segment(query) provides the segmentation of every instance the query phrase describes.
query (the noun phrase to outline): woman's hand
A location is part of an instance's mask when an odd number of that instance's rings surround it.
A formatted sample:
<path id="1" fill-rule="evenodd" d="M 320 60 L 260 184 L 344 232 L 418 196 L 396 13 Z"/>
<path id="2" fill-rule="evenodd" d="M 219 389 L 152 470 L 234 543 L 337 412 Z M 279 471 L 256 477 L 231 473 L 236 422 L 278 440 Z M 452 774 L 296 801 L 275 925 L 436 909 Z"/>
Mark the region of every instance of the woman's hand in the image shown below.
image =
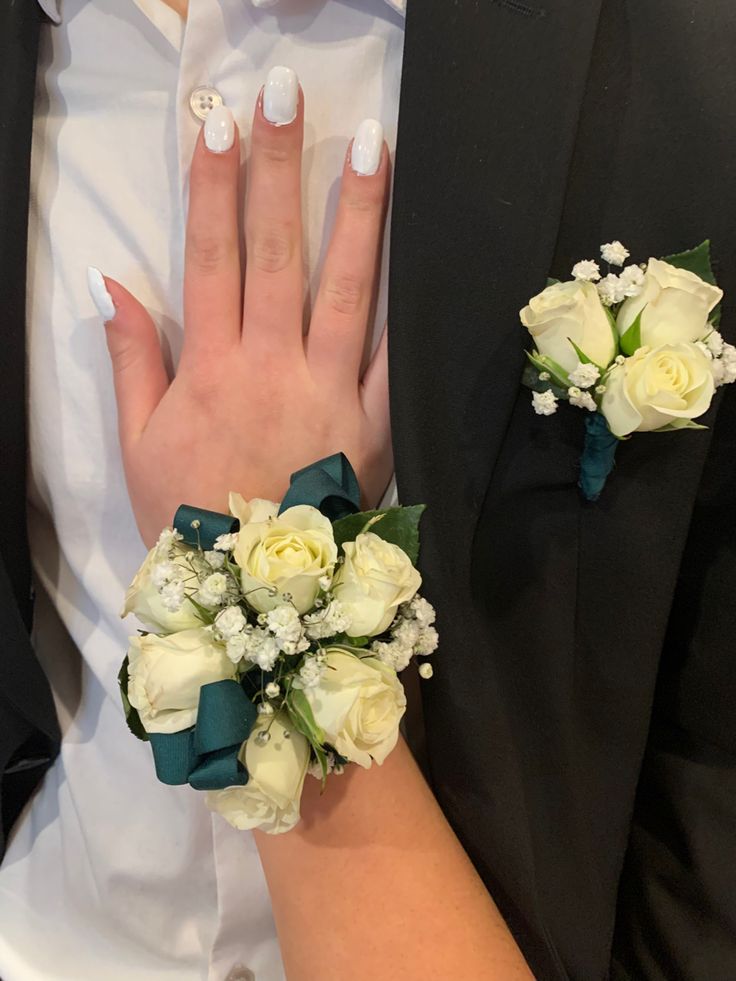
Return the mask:
<path id="1" fill-rule="evenodd" d="M 389 163 L 380 125 L 361 126 L 358 149 L 347 153 L 336 220 L 307 336 L 303 334 L 304 279 L 301 220 L 301 156 L 304 114 L 302 94 L 292 73 L 280 68 L 268 78 L 280 80 L 282 96 L 292 83 L 297 102 L 295 119 L 284 126 L 267 121 L 262 92 L 255 109 L 245 217 L 246 262 L 243 280 L 238 231 L 239 138 L 228 110 L 216 110 L 205 125 L 210 143 L 233 144 L 221 153 L 208 149 L 203 131 L 199 136 L 191 167 L 184 278 L 184 346 L 176 377 L 169 383 L 155 326 L 144 307 L 116 281 L 104 279 L 116 312 L 107 323 L 107 338 L 113 366 L 122 452 L 130 498 L 142 538 L 150 546 L 181 503 L 226 511 L 228 491 L 280 500 L 292 472 L 333 452 L 344 451 L 357 471 L 366 504 L 375 505 L 389 481 L 392 467 L 389 427 L 386 332 L 366 372 L 361 373 L 377 282 L 387 196 Z M 379 161 L 375 174 L 359 175 L 350 163 L 369 169 Z"/>

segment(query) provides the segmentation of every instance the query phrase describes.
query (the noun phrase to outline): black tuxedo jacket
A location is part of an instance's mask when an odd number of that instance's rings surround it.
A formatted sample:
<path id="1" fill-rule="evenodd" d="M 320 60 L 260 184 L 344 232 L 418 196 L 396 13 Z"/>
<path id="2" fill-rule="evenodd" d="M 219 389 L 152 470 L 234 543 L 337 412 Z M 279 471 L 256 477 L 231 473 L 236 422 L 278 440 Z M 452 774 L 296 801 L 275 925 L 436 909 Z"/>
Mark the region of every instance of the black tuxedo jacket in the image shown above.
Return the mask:
<path id="1" fill-rule="evenodd" d="M 708 419 L 709 431 L 635 437 L 619 449 L 617 470 L 597 505 L 583 504 L 575 485 L 584 414 L 568 410 L 539 420 L 519 384 L 525 343 L 517 312 L 551 274 L 566 278 L 574 260 L 595 254 L 599 243 L 620 237 L 638 259 L 664 255 L 712 238 L 719 282 L 725 288 L 724 331 L 736 334 L 736 13 L 728 0 L 412 0 L 408 4 L 391 244 L 390 355 L 396 465 L 401 498 L 429 504 L 423 532 L 424 591 L 439 608 L 442 643 L 434 680 L 423 687 L 429 761 L 435 793 L 540 979 L 726 981 L 736 979 L 736 612 L 736 392 L 719 394 Z M 58 734 L 49 692 L 29 644 L 29 571 L 24 529 L 24 275 L 29 143 L 39 13 L 35 2 L 1 0 L 0 225 L 2 357 L 0 431 L 0 629 L 3 657 L 0 697 L 0 766 L 5 829 L 54 753 Z"/>

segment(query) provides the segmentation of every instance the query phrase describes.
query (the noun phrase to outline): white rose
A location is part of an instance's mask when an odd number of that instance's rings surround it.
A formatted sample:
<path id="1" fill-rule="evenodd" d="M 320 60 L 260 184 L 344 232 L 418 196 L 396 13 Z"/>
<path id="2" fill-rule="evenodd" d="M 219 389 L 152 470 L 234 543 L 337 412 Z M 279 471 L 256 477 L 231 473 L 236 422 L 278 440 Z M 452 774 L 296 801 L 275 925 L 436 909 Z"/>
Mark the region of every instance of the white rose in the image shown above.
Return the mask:
<path id="1" fill-rule="evenodd" d="M 250 522 L 261 522 L 277 515 L 279 506 L 275 503 L 265 499 L 255 498 L 246 502 L 240 493 L 231 492 L 229 496 L 229 507 L 231 514 L 239 520 L 241 528 Z"/>
<path id="2" fill-rule="evenodd" d="M 641 345 L 655 347 L 666 344 L 679 344 L 701 340 L 708 332 L 708 316 L 723 296 L 722 290 L 705 282 L 695 274 L 687 270 L 677 268 L 661 260 L 650 258 L 642 287 L 638 294 L 624 302 L 617 315 L 617 329 L 622 336 L 633 323 L 642 310 L 641 327 Z"/>
<path id="3" fill-rule="evenodd" d="M 341 755 L 365 768 L 370 768 L 372 759 L 381 765 L 397 743 L 400 721 L 407 705 L 403 687 L 394 670 L 377 659 L 344 648 L 332 647 L 326 649 L 324 663 L 326 669 L 316 686 L 304 689 L 304 694 L 310 704 L 316 722 L 324 731 L 326 740 Z"/>
<path id="4" fill-rule="evenodd" d="M 249 774 L 248 784 L 207 793 L 207 806 L 221 815 L 234 827 L 241 830 L 258 829 L 273 835 L 289 831 L 299 820 L 300 798 L 309 763 L 310 749 L 306 738 L 293 728 L 284 714 L 274 716 L 261 716 L 256 722 L 247 741 L 242 747 L 239 755 Z M 254 737 L 267 728 L 271 739 L 265 744 L 259 744 Z"/>
<path id="5" fill-rule="evenodd" d="M 200 689 L 205 684 L 236 677 L 236 667 L 228 657 L 224 645 L 215 642 L 211 631 L 201 626 L 162 637 L 151 634 L 130 638 L 128 698 L 132 706 L 137 709 L 146 732 L 165 733 L 178 732 L 193 725 L 196 721 Z"/>
<path id="6" fill-rule="evenodd" d="M 421 585 L 421 577 L 404 551 L 394 544 L 385 541 L 371 531 L 357 535 L 356 541 L 343 544 L 345 559 L 335 578 L 333 592 L 349 622 L 346 631 L 350 637 L 375 636 L 385 631 L 393 621 L 400 605 L 411 600 Z"/>
<path id="7" fill-rule="evenodd" d="M 611 430 L 616 436 L 623 437 L 635 431 L 643 432 L 656 430 L 666 426 L 681 427 L 706 412 L 710 405 L 715 388 L 710 359 L 694 344 L 662 345 L 658 348 L 642 347 L 621 365 L 614 366 L 607 378 L 601 408 Z"/>
<path id="8" fill-rule="evenodd" d="M 299 505 L 288 509 L 280 515 L 257 521 L 251 521 L 240 529 L 234 553 L 235 560 L 242 570 L 242 587 L 248 603 L 259 612 L 266 612 L 285 602 L 283 594 L 288 593 L 295 608 L 301 615 L 312 608 L 320 590 L 320 579 L 326 575 L 331 576 L 338 556 L 330 521 L 312 506 Z"/>
<path id="9" fill-rule="evenodd" d="M 574 281 L 551 285 L 532 299 L 520 313 L 521 322 L 529 331 L 540 354 L 549 357 L 567 371 L 574 371 L 579 362 L 579 357 L 570 341 L 574 342 L 591 361 L 604 368 L 614 359 L 616 346 L 611 325 L 595 286 L 589 282 Z"/>
<path id="10" fill-rule="evenodd" d="M 165 633 L 179 631 L 201 626 L 201 622 L 193 605 L 185 600 L 178 611 L 174 612 L 166 608 L 158 589 L 152 580 L 152 570 L 169 561 L 157 555 L 157 546 L 151 550 L 127 591 L 121 616 L 125 617 L 132 613 L 151 631 Z M 182 545 L 176 545 L 171 562 L 177 574 L 185 581 L 195 579 L 188 561 L 188 556 L 197 551 Z"/>

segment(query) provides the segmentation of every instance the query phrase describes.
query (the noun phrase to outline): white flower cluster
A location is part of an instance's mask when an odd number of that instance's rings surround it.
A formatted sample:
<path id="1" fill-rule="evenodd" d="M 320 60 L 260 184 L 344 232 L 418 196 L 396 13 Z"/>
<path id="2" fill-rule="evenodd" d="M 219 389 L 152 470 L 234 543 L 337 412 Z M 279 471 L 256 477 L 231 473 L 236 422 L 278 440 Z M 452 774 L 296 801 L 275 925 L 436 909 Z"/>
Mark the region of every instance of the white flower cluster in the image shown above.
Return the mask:
<path id="1" fill-rule="evenodd" d="M 599 263 L 593 260 L 582 260 L 575 264 L 572 270 L 573 279 L 579 282 L 597 283 L 597 288 L 600 299 L 605 306 L 611 306 L 622 302 L 627 298 L 636 296 L 641 290 L 644 280 L 644 271 L 639 265 L 631 265 L 625 268 L 617 275 L 610 272 L 602 278 Z M 622 267 L 631 253 L 618 240 L 601 246 L 601 258 L 611 266 Z"/>
<path id="2" fill-rule="evenodd" d="M 717 330 L 713 330 L 705 339 L 697 345 L 709 361 L 714 381 L 716 387 L 736 382 L 736 347 L 724 341 L 723 337 Z"/>
<path id="3" fill-rule="evenodd" d="M 331 599 L 324 608 L 304 616 L 305 632 L 307 637 L 311 640 L 317 640 L 337 636 L 346 632 L 351 624 L 351 618 L 339 600 Z"/>
<path id="4" fill-rule="evenodd" d="M 645 272 L 639 265 L 629 265 L 618 275 L 610 273 L 598 282 L 597 287 L 601 301 L 607 308 L 620 303 L 626 299 L 638 296 L 643 287 Z"/>
<path id="5" fill-rule="evenodd" d="M 438 645 L 438 634 L 433 625 L 436 617 L 435 611 L 431 604 L 418 594 L 414 599 L 402 606 L 390 632 L 391 639 L 387 641 L 375 641 L 370 648 L 378 659 L 398 672 L 404 670 L 414 656 L 426 657 L 434 653 Z"/>

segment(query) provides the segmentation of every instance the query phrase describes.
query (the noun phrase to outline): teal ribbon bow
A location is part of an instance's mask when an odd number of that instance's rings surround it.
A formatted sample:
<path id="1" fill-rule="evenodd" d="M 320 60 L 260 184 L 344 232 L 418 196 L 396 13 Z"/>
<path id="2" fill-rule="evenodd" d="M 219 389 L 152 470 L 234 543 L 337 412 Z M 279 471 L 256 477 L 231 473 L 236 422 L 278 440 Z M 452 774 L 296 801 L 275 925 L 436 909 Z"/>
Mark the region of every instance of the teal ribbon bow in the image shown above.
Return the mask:
<path id="1" fill-rule="evenodd" d="M 169 785 L 180 785 L 188 783 L 196 790 L 216 790 L 235 785 L 246 785 L 249 774 L 238 758 L 242 744 L 248 738 L 256 717 L 256 709 L 239 683 L 233 680 L 223 680 L 201 686 L 196 724 L 188 729 L 173 734 L 149 733 L 157 777 L 162 782 Z"/>
<path id="2" fill-rule="evenodd" d="M 295 505 L 310 505 L 316 508 L 332 522 L 360 510 L 360 490 L 357 478 L 351 465 L 344 453 L 337 453 L 292 474 L 290 486 L 280 506 L 279 513 Z"/>
<path id="3" fill-rule="evenodd" d="M 219 536 L 236 532 L 239 527 L 239 522 L 233 516 L 198 508 L 188 505 L 181 505 L 177 510 L 173 523 L 174 529 L 181 534 L 185 543 L 191 546 L 200 546 L 204 550 L 212 550 L 215 542 Z"/>
<path id="4" fill-rule="evenodd" d="M 579 487 L 586 501 L 593 502 L 598 500 L 605 486 L 608 477 L 613 469 L 619 441 L 610 431 L 606 419 L 601 413 L 589 413 L 585 420 L 585 435 L 583 451 L 580 463 Z"/>

